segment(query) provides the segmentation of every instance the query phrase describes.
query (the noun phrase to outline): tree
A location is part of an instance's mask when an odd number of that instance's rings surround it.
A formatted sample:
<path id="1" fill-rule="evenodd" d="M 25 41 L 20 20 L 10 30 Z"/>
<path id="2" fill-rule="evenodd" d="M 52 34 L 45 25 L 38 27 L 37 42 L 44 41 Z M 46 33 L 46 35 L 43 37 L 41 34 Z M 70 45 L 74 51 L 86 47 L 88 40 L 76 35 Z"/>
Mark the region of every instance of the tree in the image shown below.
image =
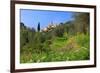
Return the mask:
<path id="1" fill-rule="evenodd" d="M 26 27 L 22 21 L 20 24 L 20 28 L 23 29 L 27 28 Z"/>
<path id="2" fill-rule="evenodd" d="M 28 32 L 29 32 L 27 28 L 24 24 L 24 23 L 21 22 L 20 25 L 20 44 L 21 52 L 23 52 L 23 48 L 28 42 L 29 44 Z"/>
<path id="3" fill-rule="evenodd" d="M 37 28 L 38 31 L 40 31 L 40 23 L 39 21 Z"/>
<path id="4" fill-rule="evenodd" d="M 31 32 L 36 32 L 35 28 L 30 29 L 33 31 Z"/>
<path id="5" fill-rule="evenodd" d="M 62 24 L 58 25 L 54 30 L 54 35 L 60 37 L 62 37 L 64 32 L 64 29 Z"/>
<path id="6" fill-rule="evenodd" d="M 74 18 L 75 30 L 77 32 L 81 32 L 85 34 L 87 34 L 85 33 L 90 31 L 88 31 L 89 29 L 89 25 L 90 27 L 89 22 L 89 13 L 76 13 L 74 14 Z"/>
<path id="7" fill-rule="evenodd" d="M 75 29 L 74 25 L 73 20 L 69 21 L 68 21 L 63 24 L 64 33 L 65 32 L 69 34 L 72 35 L 76 34 L 75 33 Z"/>

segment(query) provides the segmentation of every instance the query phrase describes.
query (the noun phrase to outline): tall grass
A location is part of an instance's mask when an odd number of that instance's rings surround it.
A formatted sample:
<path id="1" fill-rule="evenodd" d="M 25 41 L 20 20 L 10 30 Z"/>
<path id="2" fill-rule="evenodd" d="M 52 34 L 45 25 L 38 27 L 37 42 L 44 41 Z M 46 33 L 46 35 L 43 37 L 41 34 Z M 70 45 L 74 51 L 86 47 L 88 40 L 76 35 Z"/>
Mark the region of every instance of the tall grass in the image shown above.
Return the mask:
<path id="1" fill-rule="evenodd" d="M 50 40 L 45 41 L 47 42 L 42 43 L 43 49 L 39 51 L 41 52 L 32 52 L 36 50 L 37 49 L 35 49 L 24 47 L 23 49 L 27 48 L 27 51 L 22 53 L 21 54 L 20 62 L 23 63 L 30 62 L 28 63 L 39 62 L 44 62 L 59 61 L 68 61 L 83 60 L 88 60 L 90 55 L 89 50 L 90 46 L 89 43 L 90 45 L 89 41 L 90 43 L 90 38 L 88 34 L 77 34 L 77 35 L 66 37 L 65 36 L 61 37 L 56 37 Z"/>

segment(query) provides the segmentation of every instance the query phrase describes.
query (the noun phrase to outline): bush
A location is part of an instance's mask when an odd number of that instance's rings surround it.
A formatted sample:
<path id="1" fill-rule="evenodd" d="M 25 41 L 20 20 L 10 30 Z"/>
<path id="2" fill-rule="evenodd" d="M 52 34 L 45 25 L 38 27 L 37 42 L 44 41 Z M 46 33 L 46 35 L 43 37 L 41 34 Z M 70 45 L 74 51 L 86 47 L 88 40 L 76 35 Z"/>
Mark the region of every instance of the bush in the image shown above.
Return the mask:
<path id="1" fill-rule="evenodd" d="M 75 39 L 75 37 L 71 37 L 73 38 L 69 38 L 67 42 L 65 47 L 63 48 L 68 51 L 74 50 L 76 50 L 80 49 L 80 46 Z"/>
<path id="2" fill-rule="evenodd" d="M 84 34 L 77 34 L 75 37 L 76 40 L 79 45 L 86 48 L 89 48 L 90 44 L 89 41 L 90 43 L 90 37 L 87 33 L 86 35 Z"/>

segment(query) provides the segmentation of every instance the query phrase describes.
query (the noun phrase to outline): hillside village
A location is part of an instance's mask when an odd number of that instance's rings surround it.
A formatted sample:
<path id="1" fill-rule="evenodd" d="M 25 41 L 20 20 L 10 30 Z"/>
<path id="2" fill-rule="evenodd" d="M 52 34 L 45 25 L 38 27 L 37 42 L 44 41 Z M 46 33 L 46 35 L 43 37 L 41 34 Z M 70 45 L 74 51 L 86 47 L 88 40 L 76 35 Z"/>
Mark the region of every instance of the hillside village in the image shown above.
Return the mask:
<path id="1" fill-rule="evenodd" d="M 44 32 L 47 32 L 55 28 L 56 28 L 57 23 L 55 26 L 52 22 L 51 24 L 48 24 L 48 26 L 41 30 Z"/>

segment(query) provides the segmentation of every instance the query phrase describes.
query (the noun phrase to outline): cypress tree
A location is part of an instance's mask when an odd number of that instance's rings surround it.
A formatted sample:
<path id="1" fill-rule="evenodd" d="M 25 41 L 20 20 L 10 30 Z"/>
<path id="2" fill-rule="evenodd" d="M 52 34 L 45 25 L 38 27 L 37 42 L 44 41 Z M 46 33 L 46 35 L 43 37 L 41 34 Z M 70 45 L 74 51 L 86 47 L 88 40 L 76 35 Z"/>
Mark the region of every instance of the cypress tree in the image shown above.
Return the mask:
<path id="1" fill-rule="evenodd" d="M 37 28 L 38 31 L 40 31 L 40 23 L 39 21 Z"/>

